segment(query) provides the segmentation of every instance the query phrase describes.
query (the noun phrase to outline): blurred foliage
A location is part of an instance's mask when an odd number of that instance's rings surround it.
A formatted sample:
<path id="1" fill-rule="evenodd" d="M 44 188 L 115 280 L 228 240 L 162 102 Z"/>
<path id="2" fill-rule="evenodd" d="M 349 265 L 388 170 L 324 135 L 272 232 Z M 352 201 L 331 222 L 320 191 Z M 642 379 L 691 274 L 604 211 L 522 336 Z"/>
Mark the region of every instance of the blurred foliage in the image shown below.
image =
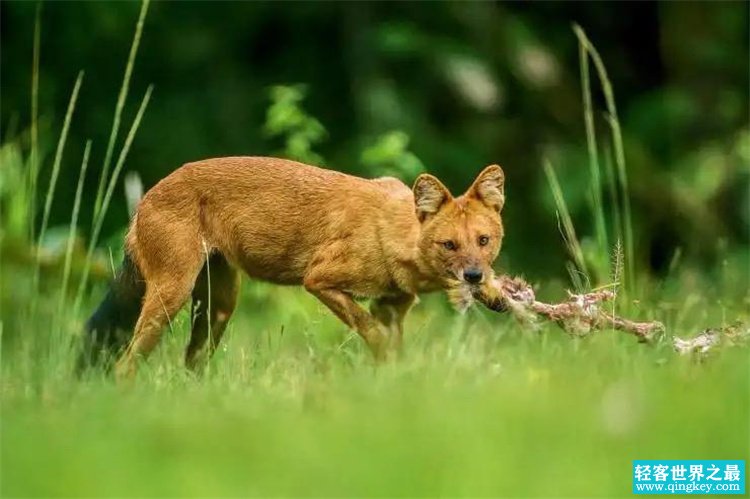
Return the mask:
<path id="1" fill-rule="evenodd" d="M 28 190 L 26 183 L 28 177 L 26 173 L 30 166 L 24 163 L 23 154 L 18 144 L 11 142 L 0 146 L 0 198 L 2 210 L 2 225 L 0 225 L 0 241 L 8 238 L 13 239 L 27 240 L 29 233 L 29 223 L 30 225 Z"/>
<path id="2" fill-rule="evenodd" d="M 125 168 L 139 173 L 146 189 L 183 163 L 212 156 L 281 154 L 359 175 L 396 175 L 408 181 L 423 168 L 441 178 L 456 194 L 465 189 L 482 166 L 498 162 L 506 170 L 508 202 L 504 213 L 507 235 L 500 265 L 533 278 L 564 275 L 568 255 L 558 229 L 554 202 L 541 166 L 546 158 L 554 165 L 583 249 L 594 247 L 586 147 L 574 22 L 582 26 L 601 54 L 614 87 L 623 135 L 633 209 L 638 269 L 665 274 L 676 255 L 708 268 L 724 258 L 747 257 L 750 205 L 748 159 L 748 3 L 730 2 L 572 2 L 516 3 L 464 2 L 429 4 L 414 2 L 159 2 L 149 10 L 131 84 L 133 95 L 140 95 L 151 82 L 157 88 Z M 41 13 L 40 138 L 42 164 L 39 191 L 44 192 L 69 90 L 80 68 L 88 72 L 69 137 L 51 219 L 51 226 L 68 223 L 85 138 L 95 141 L 86 185 L 97 185 L 113 110 L 139 9 L 138 3 L 83 3 L 47 2 Z M 6 1 L 0 4 L 2 139 L 28 158 L 30 91 L 35 2 Z M 612 159 L 603 98 L 595 77 L 592 84 L 602 166 Z M 129 217 L 121 187 L 106 218 L 104 240 L 122 230 Z M 85 189 L 80 227 L 90 227 L 95 190 Z M 2 225 L 22 223 L 3 200 Z M 129 100 L 122 120 L 131 121 L 138 102 Z M 613 212 L 604 200 L 607 217 Z"/>
<path id="3" fill-rule="evenodd" d="M 279 85 L 272 88 L 270 94 L 272 102 L 268 110 L 264 130 L 272 137 L 282 137 L 286 140 L 284 150 L 279 155 L 318 166 L 323 163 L 323 158 L 312 150 L 313 146 L 322 141 L 326 135 L 326 131 L 322 124 L 315 118 L 306 113 L 301 107 L 301 102 L 305 96 L 304 85 L 286 86 Z"/>
<path id="4" fill-rule="evenodd" d="M 17 142 L 9 142 L 0 146 L 0 233 L 0 251 L 2 255 L 0 262 L 0 269 L 7 272 L 11 266 L 16 266 L 24 270 L 28 279 L 37 257 L 41 272 L 55 280 L 62 269 L 69 235 L 69 225 L 58 224 L 46 232 L 43 240 L 37 242 L 37 254 L 29 241 L 30 226 L 29 181 L 29 163 L 24 157 Z M 73 235 L 72 260 L 73 270 L 77 278 L 83 267 L 86 256 L 86 246 L 82 234 L 77 233 Z M 100 251 L 92 263 L 92 276 L 99 281 L 109 278 L 112 274 L 110 264 L 104 251 Z M 104 243 L 103 247 L 114 249 L 119 261 L 122 257 L 122 247 L 125 231 L 124 227 L 111 235 Z M 9 308 L 5 302 L 0 301 L 0 310 L 17 310 L 28 297 L 17 297 Z M 61 215 L 68 218 L 69 223 L 70 212 Z"/>
<path id="5" fill-rule="evenodd" d="M 361 163 L 372 172 L 377 172 L 382 175 L 388 175 L 400 178 L 407 183 L 413 182 L 419 174 L 425 171 L 425 167 L 416 155 L 408 150 L 410 139 L 403 131 L 391 131 L 379 137 L 373 144 L 362 151 L 361 156 Z"/>

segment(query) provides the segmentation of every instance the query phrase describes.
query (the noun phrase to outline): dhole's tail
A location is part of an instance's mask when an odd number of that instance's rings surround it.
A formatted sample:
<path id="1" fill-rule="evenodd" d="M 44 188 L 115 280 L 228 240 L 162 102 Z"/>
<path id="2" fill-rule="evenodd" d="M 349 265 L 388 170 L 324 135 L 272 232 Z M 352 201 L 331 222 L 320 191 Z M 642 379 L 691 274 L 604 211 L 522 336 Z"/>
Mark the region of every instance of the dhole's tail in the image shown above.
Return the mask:
<path id="1" fill-rule="evenodd" d="M 111 284 L 106 296 L 86 323 L 82 347 L 76 366 L 79 373 L 91 367 L 100 366 L 108 369 L 116 358 L 125 348 L 132 335 L 132 331 L 138 318 L 145 289 L 145 284 L 140 272 L 130 255 L 126 252 L 122 266 Z"/>

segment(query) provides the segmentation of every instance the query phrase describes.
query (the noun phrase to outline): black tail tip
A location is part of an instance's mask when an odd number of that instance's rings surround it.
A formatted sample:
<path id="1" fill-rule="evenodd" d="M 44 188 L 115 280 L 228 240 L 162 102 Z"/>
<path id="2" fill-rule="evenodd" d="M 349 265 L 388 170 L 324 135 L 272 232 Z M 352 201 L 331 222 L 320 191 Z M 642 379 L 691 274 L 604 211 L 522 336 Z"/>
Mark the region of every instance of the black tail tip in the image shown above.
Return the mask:
<path id="1" fill-rule="evenodd" d="M 120 327 L 109 312 L 109 302 L 105 300 L 86 324 L 85 331 L 81 339 L 75 370 L 79 375 L 91 370 L 99 370 L 110 371 L 116 361 L 125 349 L 130 337 L 130 333 Z"/>

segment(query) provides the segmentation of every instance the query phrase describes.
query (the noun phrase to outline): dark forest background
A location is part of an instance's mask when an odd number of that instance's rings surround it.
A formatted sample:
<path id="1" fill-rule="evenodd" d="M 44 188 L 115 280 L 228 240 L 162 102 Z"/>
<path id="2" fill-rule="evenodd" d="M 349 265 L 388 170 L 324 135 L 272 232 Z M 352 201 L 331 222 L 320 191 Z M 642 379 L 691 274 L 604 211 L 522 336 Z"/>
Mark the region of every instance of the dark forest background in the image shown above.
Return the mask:
<path id="1" fill-rule="evenodd" d="M 215 156 L 284 154 L 284 144 L 265 127 L 273 86 L 303 84 L 305 97 L 300 105 L 326 129 L 325 139 L 312 147 L 328 168 L 369 176 L 388 170 L 387 165 L 369 162 L 363 152 L 393 131 L 420 165 L 443 180 L 456 194 L 465 189 L 479 170 L 489 163 L 501 163 L 507 175 L 506 242 L 500 265 L 531 277 L 564 275 L 566 254 L 542 162 L 548 160 L 556 169 L 578 233 L 584 240 L 593 234 L 578 45 L 572 26 L 579 23 L 600 52 L 613 85 L 624 139 L 638 266 L 664 275 L 676 254 L 700 267 L 711 268 L 729 255 L 746 255 L 750 222 L 748 96 L 748 3 L 737 2 L 153 2 L 147 16 L 122 123 L 126 131 L 149 83 L 155 90 L 124 169 L 139 172 L 146 189 L 184 162 Z M 68 224 L 85 139 L 94 140 L 79 227 L 86 238 L 116 99 L 140 7 L 138 2 L 46 2 L 41 9 L 40 110 L 41 186 L 44 190 L 70 92 L 79 69 L 86 73 L 65 153 L 50 226 Z M 34 23 L 37 2 L 3 1 L 1 7 L 1 138 L 27 146 Z M 603 164 L 612 147 L 601 88 L 592 68 L 595 117 Z M 128 220 L 124 192 L 118 188 L 104 225 L 103 241 L 120 232 Z M 414 172 L 404 170 L 404 181 L 411 182 Z"/>

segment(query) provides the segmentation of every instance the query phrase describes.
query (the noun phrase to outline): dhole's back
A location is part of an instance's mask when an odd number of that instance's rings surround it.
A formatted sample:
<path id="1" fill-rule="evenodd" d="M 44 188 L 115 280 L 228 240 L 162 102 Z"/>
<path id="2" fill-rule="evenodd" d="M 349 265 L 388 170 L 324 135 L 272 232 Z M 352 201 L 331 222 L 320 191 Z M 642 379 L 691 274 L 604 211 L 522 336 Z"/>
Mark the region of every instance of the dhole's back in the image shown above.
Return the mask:
<path id="1" fill-rule="evenodd" d="M 207 251 L 217 250 L 252 276 L 278 283 L 299 284 L 317 249 L 323 244 L 335 247 L 338 240 L 351 262 L 366 268 L 370 253 L 378 247 L 378 240 L 383 231 L 400 233 L 402 238 L 415 237 L 416 224 L 411 189 L 396 179 L 368 180 L 283 159 L 259 157 L 231 157 L 189 163 L 165 178 L 147 193 L 140 206 L 130 236 L 142 240 L 173 229 L 177 219 L 194 231 Z M 167 239 L 173 234 L 162 234 Z"/>

